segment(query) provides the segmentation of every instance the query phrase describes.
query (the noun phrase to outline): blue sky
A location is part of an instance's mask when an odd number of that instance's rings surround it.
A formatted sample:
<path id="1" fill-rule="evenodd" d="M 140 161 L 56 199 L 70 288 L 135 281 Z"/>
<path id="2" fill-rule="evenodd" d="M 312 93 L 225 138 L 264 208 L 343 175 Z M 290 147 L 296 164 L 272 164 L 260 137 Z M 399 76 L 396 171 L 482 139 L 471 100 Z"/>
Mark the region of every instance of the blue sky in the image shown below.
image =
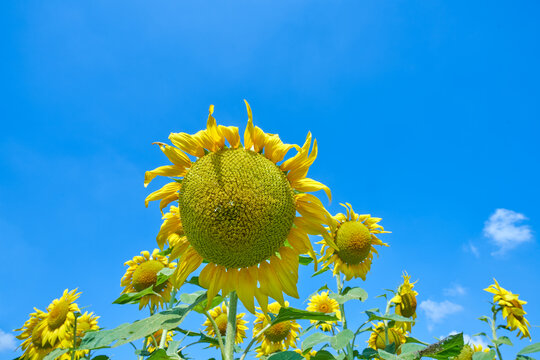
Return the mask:
<path id="1" fill-rule="evenodd" d="M 392 2 L 314 1 L 159 2 L 127 1 L 51 2 L 3 1 L 0 26 L 2 30 L 0 168 L 0 245 L 4 251 L 0 303 L 0 358 L 15 358 L 9 332 L 21 326 L 34 306 L 43 309 L 66 288 L 79 288 L 83 293 L 78 303 L 101 316 L 100 325 L 110 328 L 140 316 L 135 307 L 111 305 L 121 290 L 122 264 L 142 250 L 155 248 L 155 236 L 161 222 L 158 207 L 144 208 L 144 171 L 166 163 L 163 155 L 150 143 L 165 140 L 170 132 L 195 132 L 205 125 L 208 106 L 213 103 L 219 124 L 246 126 L 244 98 L 250 102 L 257 125 L 291 143 L 302 143 L 309 129 L 319 141 L 319 156 L 309 174 L 333 190 L 332 214 L 341 211 L 339 202 L 350 202 L 357 212 L 383 217 L 382 224 L 393 233 L 383 237 L 391 246 L 380 251 L 366 282 L 354 281 L 372 295 L 365 307 L 383 306 L 375 297 L 384 288 L 398 287 L 403 269 L 415 279 L 423 308 L 455 309 L 438 322 L 421 309 L 413 336 L 427 340 L 461 329 L 470 335 L 487 329 L 475 318 L 488 314 L 490 295 L 482 291 L 496 277 L 502 285 L 527 301 L 528 320 L 534 325 L 540 324 L 539 249 L 536 232 L 540 227 L 539 159 L 540 81 L 539 5 L 534 2 L 396 1 Z M 309 279 L 307 268 L 299 289 L 304 297 L 332 278 Z M 110 350 L 117 360 L 130 355 L 131 347 Z M 485 222 L 500 208 L 495 222 L 484 232 Z M 353 322 L 363 321 L 363 316 L 349 309 Z M 188 323 L 196 329 L 203 320 L 194 316 Z M 539 328 L 531 328 L 533 340 L 540 340 Z M 293 306 L 305 307 L 300 301 L 290 299 Z"/>

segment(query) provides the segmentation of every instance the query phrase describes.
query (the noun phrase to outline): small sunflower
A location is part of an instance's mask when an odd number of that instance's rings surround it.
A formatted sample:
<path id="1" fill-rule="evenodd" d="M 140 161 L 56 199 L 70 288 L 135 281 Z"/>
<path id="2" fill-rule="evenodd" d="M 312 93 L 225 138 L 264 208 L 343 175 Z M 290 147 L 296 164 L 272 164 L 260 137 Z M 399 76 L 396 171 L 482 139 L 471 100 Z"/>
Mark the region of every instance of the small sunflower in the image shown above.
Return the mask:
<path id="1" fill-rule="evenodd" d="M 301 328 L 299 324 L 294 320 L 286 321 L 273 325 L 264 332 L 256 341 L 262 343 L 257 350 L 257 357 L 261 357 L 278 351 L 282 351 L 287 349 L 290 347 L 296 348 L 296 342 L 298 338 L 298 334 Z M 269 320 L 263 313 L 256 313 L 257 318 L 254 322 L 253 334 L 258 334 L 263 328 L 269 324 Z M 274 314 L 278 314 L 281 307 L 279 303 L 275 302 L 268 305 L 268 312 Z M 288 307 L 289 303 L 285 300 L 285 307 Z"/>
<path id="2" fill-rule="evenodd" d="M 155 331 L 150 338 L 150 341 L 147 350 L 150 353 L 154 352 L 159 346 L 163 332 L 163 330 L 162 329 Z M 174 337 L 173 331 L 168 331 L 166 335 L 165 341 L 164 348 L 167 348 L 170 342 L 173 341 L 173 335 Z"/>
<path id="3" fill-rule="evenodd" d="M 481 345 L 472 344 L 465 344 L 460 353 L 454 360 L 472 360 L 474 353 L 480 352 L 484 352 L 488 353 L 490 350 L 489 348 L 483 349 Z M 494 355 L 493 360 L 496 359 Z"/>
<path id="4" fill-rule="evenodd" d="M 528 327 L 530 325 L 528 321 L 524 316 L 526 313 L 523 309 L 523 305 L 528 302 L 518 299 L 519 294 L 514 294 L 501 287 L 494 278 L 495 285 L 494 283 L 484 290 L 493 294 L 493 302 L 497 304 L 501 307 L 503 316 L 507 321 L 507 327 L 512 331 L 518 329 L 518 336 L 521 334 L 522 339 L 526 337 L 531 338 Z"/>
<path id="5" fill-rule="evenodd" d="M 226 332 L 228 317 L 227 307 L 223 302 L 221 305 L 209 310 L 209 314 L 215 322 L 217 326 L 221 336 L 225 336 Z M 236 315 L 236 327 L 235 344 L 242 343 L 244 338 L 246 338 L 246 331 L 248 328 L 246 325 L 248 322 L 244 320 L 245 313 L 241 313 Z M 210 320 L 206 319 L 202 326 L 206 326 L 205 332 L 211 337 L 215 337 L 216 334 Z"/>
<path id="6" fill-rule="evenodd" d="M 131 260 L 127 261 L 124 265 L 129 266 L 121 281 L 121 286 L 124 286 L 122 293 L 134 293 L 139 292 L 153 285 L 153 291 L 159 295 L 150 294 L 142 297 L 139 303 L 139 309 L 141 309 L 149 304 L 153 308 L 164 305 L 162 304 L 169 301 L 172 288 L 172 283 L 168 280 L 161 284 L 156 286 L 159 271 L 165 268 L 174 269 L 175 264 L 169 262 L 166 256 L 158 255 L 159 249 L 154 249 L 151 255 L 148 251 L 142 251 L 140 256 L 136 256 Z"/>
<path id="7" fill-rule="evenodd" d="M 71 338 L 72 336 L 71 332 L 75 321 L 75 313 L 80 311 L 78 306 L 75 302 L 79 297 L 81 293 L 76 293 L 77 289 L 70 291 L 66 289 L 63 294 L 59 299 L 54 299 L 51 304 L 47 307 L 47 311 L 44 315 L 44 319 L 37 324 L 36 331 L 41 332 L 42 345 L 48 343 L 53 346 L 58 342 L 60 343 Z"/>
<path id="8" fill-rule="evenodd" d="M 346 202 L 346 205 L 340 204 L 346 208 L 347 215 L 339 213 L 333 217 L 333 221 L 328 230 L 329 232 L 323 243 L 322 253 L 324 254 L 322 258 L 325 267 L 333 263 L 334 267 L 333 271 L 335 276 L 340 272 L 345 275 L 347 281 L 353 278 L 359 277 L 365 280 L 366 276 L 370 269 L 374 252 L 378 254 L 374 246 L 375 245 L 389 246 L 377 238 L 376 234 L 387 233 L 382 226 L 377 224 L 382 218 L 375 218 L 368 215 L 359 215 L 355 213 L 351 205 Z M 333 239 L 337 248 L 328 243 L 328 238 Z"/>
<path id="9" fill-rule="evenodd" d="M 95 316 L 92 312 L 86 312 L 78 317 L 77 318 L 77 326 L 76 330 L 77 334 L 77 346 L 79 346 L 81 341 L 85 334 L 89 331 L 94 331 L 99 330 L 98 322 L 99 316 Z M 89 350 L 79 350 L 75 352 L 75 359 L 80 359 L 86 356 L 89 352 Z M 67 353 L 62 356 L 59 360 L 71 360 L 71 353 Z M 73 339 L 72 335 L 73 333 L 73 329 L 69 332 L 70 336 L 68 342 L 71 348 L 73 343 Z"/>
<path id="10" fill-rule="evenodd" d="M 413 288 L 417 281 L 412 283 L 410 281 L 410 277 L 406 272 L 402 275 L 404 280 L 399 287 L 397 292 L 391 300 L 391 302 L 395 304 L 395 310 L 396 314 L 406 317 L 411 318 L 415 320 L 417 315 L 416 314 L 417 303 L 416 296 L 419 294 Z M 410 331 L 414 323 L 406 322 L 399 322 L 398 326 L 402 326 L 406 331 Z"/>
<path id="11" fill-rule="evenodd" d="M 205 259 L 208 263 L 200 273 L 199 284 L 207 289 L 209 302 L 220 290 L 225 295 L 234 290 L 249 312 L 255 313 L 254 297 L 264 311 L 270 297 L 284 304 L 283 293 L 298 298 L 298 255 L 306 252 L 315 257 L 308 235 L 325 235 L 324 225 L 330 217 L 319 199 L 308 192 L 324 190 L 330 198 L 330 189 L 321 183 L 306 177 L 309 168 L 317 157 L 317 144 L 315 140 L 310 153 L 312 138 L 310 132 L 303 146 L 284 144 L 277 134 L 268 134 L 253 125 L 251 109 L 247 103 L 248 121 L 242 146 L 238 128 L 218 125 L 212 115 L 214 107 L 210 105 L 207 128 L 192 135 L 185 133 L 172 133 L 169 137 L 174 146 L 157 143 L 172 163 L 145 173 L 145 187 L 157 176 L 166 176 L 174 180 L 146 197 L 146 206 L 151 201 L 160 200 L 160 210 L 177 200 L 179 207 L 171 206 L 170 212 L 164 215 L 164 221 L 156 240 L 160 248 L 174 240 L 171 259 L 180 258 L 174 277 L 175 286 L 180 287 L 191 273 L 198 269 Z M 298 153 L 283 162 L 285 156 L 292 148 Z M 196 158 L 193 163 L 188 154 Z"/>
<path id="12" fill-rule="evenodd" d="M 380 349 L 384 350 L 387 346 L 386 341 L 386 336 L 384 322 L 380 322 L 375 324 L 368 340 L 368 346 L 376 350 Z M 388 345 L 395 344 L 397 350 L 401 344 L 406 342 L 406 332 L 402 329 L 398 327 L 389 327 L 388 330 Z"/>
<path id="13" fill-rule="evenodd" d="M 328 291 L 313 295 L 309 300 L 307 310 L 314 312 L 331 313 L 335 313 L 337 318 L 340 319 L 341 315 L 338 302 L 328 296 Z M 315 327 L 320 328 L 324 331 L 330 331 L 336 325 L 337 321 L 326 321 L 328 322 L 323 322 Z M 316 323 L 318 322 L 312 319 L 311 323 Z"/>

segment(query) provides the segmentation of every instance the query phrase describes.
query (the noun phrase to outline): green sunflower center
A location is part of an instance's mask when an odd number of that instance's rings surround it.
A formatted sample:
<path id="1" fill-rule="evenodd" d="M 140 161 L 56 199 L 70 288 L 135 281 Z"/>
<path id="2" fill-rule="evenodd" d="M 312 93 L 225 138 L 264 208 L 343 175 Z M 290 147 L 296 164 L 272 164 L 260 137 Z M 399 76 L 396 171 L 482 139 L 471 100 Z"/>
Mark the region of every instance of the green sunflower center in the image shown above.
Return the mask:
<path id="1" fill-rule="evenodd" d="M 227 314 L 225 313 L 220 313 L 215 319 L 218 329 L 221 335 L 224 336 L 226 335 L 227 321 Z"/>
<path id="2" fill-rule="evenodd" d="M 340 249 L 338 253 L 339 258 L 349 265 L 356 265 L 366 259 L 370 252 L 371 248 L 371 234 L 368 228 L 360 222 L 354 221 L 349 221 L 341 224 L 337 232 L 336 246 Z"/>
<path id="3" fill-rule="evenodd" d="M 137 291 L 141 291 L 153 285 L 157 282 L 157 273 L 164 268 L 164 265 L 160 262 L 156 260 L 150 260 L 141 264 L 137 267 L 133 273 L 132 278 L 132 282 L 133 288 Z"/>
<path id="4" fill-rule="evenodd" d="M 279 342 L 283 340 L 289 335 L 291 328 L 291 322 L 287 321 L 273 325 L 267 330 L 266 330 L 264 334 L 266 338 L 272 342 Z"/>
<path id="5" fill-rule="evenodd" d="M 50 329 L 55 329 L 61 326 L 65 321 L 69 312 L 69 307 L 70 303 L 66 300 L 62 299 L 55 304 L 53 308 L 49 311 L 47 319 L 48 325 Z"/>
<path id="6" fill-rule="evenodd" d="M 217 152 L 207 154 L 196 161 L 183 180 L 179 198 L 179 208 L 184 230 L 189 242 L 204 259 L 227 268 L 241 268 L 255 265 L 269 258 L 283 245 L 291 229 L 296 212 L 293 191 L 285 175 L 274 163 L 258 153 L 243 149 L 224 149 Z"/>

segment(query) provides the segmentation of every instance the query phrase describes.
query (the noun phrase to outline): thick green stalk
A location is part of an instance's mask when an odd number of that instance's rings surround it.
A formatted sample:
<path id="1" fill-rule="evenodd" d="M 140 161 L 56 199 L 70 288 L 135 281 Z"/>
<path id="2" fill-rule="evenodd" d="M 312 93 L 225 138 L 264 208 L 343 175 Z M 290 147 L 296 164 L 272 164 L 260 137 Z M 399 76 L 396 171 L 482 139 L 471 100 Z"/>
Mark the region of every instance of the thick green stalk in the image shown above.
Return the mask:
<path id="1" fill-rule="evenodd" d="M 236 331 L 236 318 L 238 297 L 235 291 L 232 291 L 229 295 L 228 321 L 227 323 L 226 334 L 225 352 L 225 356 L 224 360 L 234 360 L 234 350 Z"/>
<path id="2" fill-rule="evenodd" d="M 223 341 L 221 333 L 217 324 L 210 314 L 206 311 L 205 310 L 205 314 L 207 318 L 210 322 L 211 323 L 217 338 L 218 344 L 221 352 L 222 358 L 225 358 L 224 347 Z"/>
<path id="3" fill-rule="evenodd" d="M 497 342 L 498 338 L 496 332 L 496 318 L 497 310 L 493 309 L 492 311 L 493 315 L 491 325 L 493 339 L 493 343 L 495 346 L 495 347 L 499 360 L 503 360 L 502 355 L 500 351 L 499 346 Z"/>
<path id="4" fill-rule="evenodd" d="M 343 303 L 338 305 L 340 309 L 342 326 L 344 330 L 347 329 L 347 324 L 344 304 Z M 353 348 L 351 343 L 349 342 L 347 345 L 347 352 L 346 350 L 347 359 L 351 360 L 354 359 L 354 353 Z M 343 285 L 341 281 L 341 275 L 339 272 L 336 277 L 336 279 L 338 294 L 341 294 L 342 288 L 343 290 Z"/>
<path id="5" fill-rule="evenodd" d="M 75 317 L 73 333 L 73 347 L 71 351 L 71 360 L 75 360 L 75 349 L 77 346 L 77 321 L 79 313 L 77 312 L 74 313 Z"/>

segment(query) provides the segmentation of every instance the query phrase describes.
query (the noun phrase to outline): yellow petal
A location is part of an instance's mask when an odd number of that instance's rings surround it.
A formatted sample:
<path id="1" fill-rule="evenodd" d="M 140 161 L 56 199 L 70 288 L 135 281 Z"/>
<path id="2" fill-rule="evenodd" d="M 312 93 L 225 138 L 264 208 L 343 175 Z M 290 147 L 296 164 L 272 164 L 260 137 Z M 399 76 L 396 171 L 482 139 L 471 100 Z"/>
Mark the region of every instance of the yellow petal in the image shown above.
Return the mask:
<path id="1" fill-rule="evenodd" d="M 331 199 L 331 193 L 329 188 L 325 185 L 319 182 L 312 179 L 306 178 L 302 178 L 304 179 L 297 180 L 293 185 L 294 189 L 304 192 L 311 192 L 320 190 L 324 190 L 330 201 Z"/>
<path id="2" fill-rule="evenodd" d="M 179 149 L 160 142 L 156 142 L 152 144 L 157 144 L 170 161 L 174 164 L 181 167 L 187 168 L 191 167 L 191 161 L 187 155 Z"/>
<path id="3" fill-rule="evenodd" d="M 150 182 L 157 176 L 176 177 L 182 177 L 188 172 L 185 168 L 174 165 L 169 165 L 165 166 L 162 166 L 150 171 L 147 171 L 145 174 L 144 186 L 147 187 Z"/>
<path id="4" fill-rule="evenodd" d="M 252 278 L 248 268 L 242 268 L 238 275 L 238 284 L 237 293 L 239 298 L 246 308 L 246 309 L 252 313 L 255 313 L 254 300 L 254 292 L 256 285 L 256 279 Z"/>
<path id="5" fill-rule="evenodd" d="M 238 148 L 240 144 L 240 140 L 239 131 L 237 127 L 233 126 L 227 126 L 229 127 L 219 125 L 218 127 L 221 132 L 229 143 L 230 147 L 234 149 Z"/>
<path id="6" fill-rule="evenodd" d="M 147 196 L 145 200 L 145 205 L 147 208 L 150 201 L 160 200 L 170 196 L 171 194 L 175 194 L 180 190 L 181 186 L 181 184 L 177 182 L 172 182 L 165 185 L 160 189 L 154 192 Z"/>
<path id="7" fill-rule="evenodd" d="M 287 160 L 280 166 L 281 170 L 286 171 L 288 171 L 297 167 L 301 162 L 307 158 L 309 149 L 311 144 L 311 140 L 312 136 L 310 132 L 308 132 L 305 143 L 304 144 L 297 154 L 293 157 Z"/>
<path id="8" fill-rule="evenodd" d="M 201 157 L 205 154 L 203 145 L 200 143 L 199 138 L 189 134 L 185 133 L 170 133 L 169 138 L 174 145 L 183 151 L 189 154 L 197 157 Z"/>

